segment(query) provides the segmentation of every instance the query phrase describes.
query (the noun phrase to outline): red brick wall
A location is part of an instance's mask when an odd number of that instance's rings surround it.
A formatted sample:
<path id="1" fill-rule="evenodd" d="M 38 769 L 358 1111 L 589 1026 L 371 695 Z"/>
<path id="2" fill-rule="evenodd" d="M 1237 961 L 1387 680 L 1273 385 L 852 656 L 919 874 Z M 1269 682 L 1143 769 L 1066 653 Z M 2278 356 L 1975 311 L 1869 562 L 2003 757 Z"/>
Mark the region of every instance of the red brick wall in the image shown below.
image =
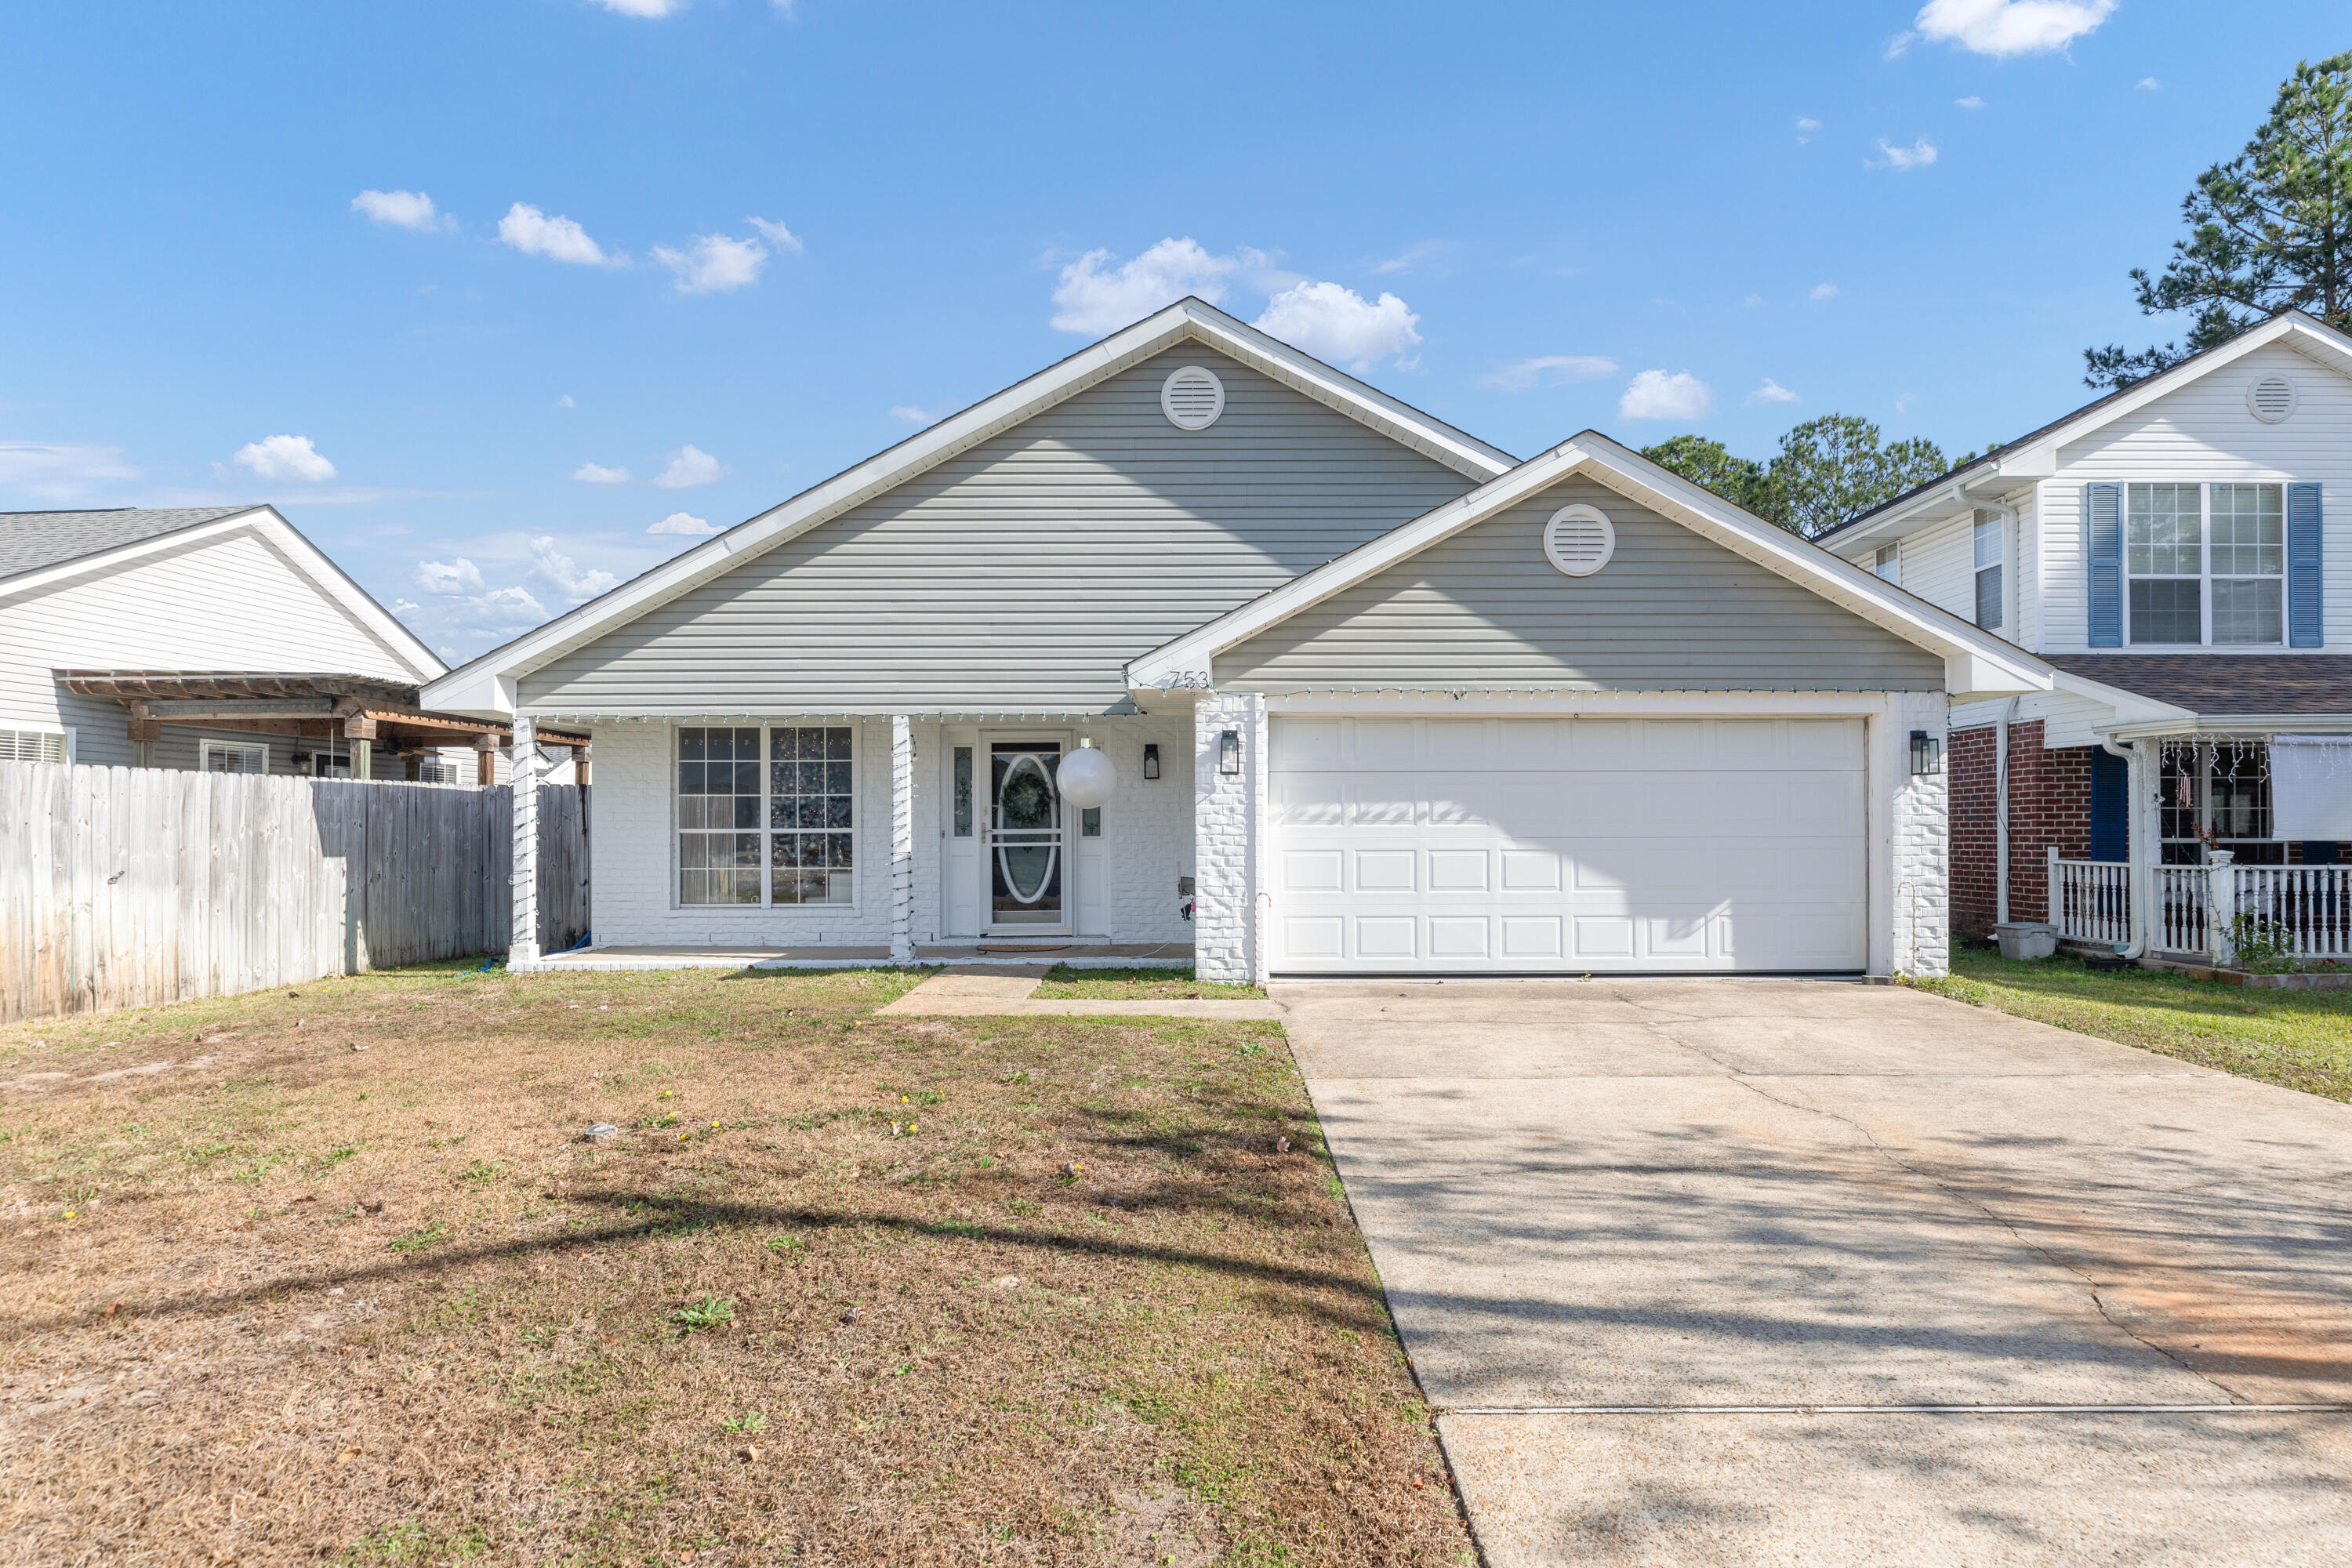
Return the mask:
<path id="1" fill-rule="evenodd" d="M 2047 919 L 2046 855 L 2054 843 L 2062 858 L 2082 858 L 2089 851 L 2093 747 L 2044 751 L 2040 720 L 2011 724 L 2010 741 L 2011 917 L 2018 921 Z M 1952 924 L 1956 932 L 1979 936 L 1990 930 L 1997 917 L 1996 728 L 1986 726 L 1952 731 L 1948 743 Z"/>

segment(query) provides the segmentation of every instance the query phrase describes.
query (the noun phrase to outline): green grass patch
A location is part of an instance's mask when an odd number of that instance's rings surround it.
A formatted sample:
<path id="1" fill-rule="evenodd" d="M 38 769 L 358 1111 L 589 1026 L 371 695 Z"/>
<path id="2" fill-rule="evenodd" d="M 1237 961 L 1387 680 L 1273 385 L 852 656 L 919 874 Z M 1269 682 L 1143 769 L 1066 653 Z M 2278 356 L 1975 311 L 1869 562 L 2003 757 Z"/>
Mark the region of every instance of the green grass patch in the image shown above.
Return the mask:
<path id="1" fill-rule="evenodd" d="M 2352 1103 L 2352 992 L 2278 990 L 2242 987 L 2140 968 L 2098 972 L 2066 955 L 2038 963 L 2011 963 L 1990 950 L 1955 945 L 1950 977 L 1911 982 L 1915 986 L 1969 1003 L 2294 1089 Z"/>
<path id="2" fill-rule="evenodd" d="M 1065 963 L 1054 966 L 1034 994 L 1038 999 L 1135 1000 L 1251 1000 L 1265 998 L 1265 987 L 1197 981 L 1191 967 L 1076 968 Z"/>

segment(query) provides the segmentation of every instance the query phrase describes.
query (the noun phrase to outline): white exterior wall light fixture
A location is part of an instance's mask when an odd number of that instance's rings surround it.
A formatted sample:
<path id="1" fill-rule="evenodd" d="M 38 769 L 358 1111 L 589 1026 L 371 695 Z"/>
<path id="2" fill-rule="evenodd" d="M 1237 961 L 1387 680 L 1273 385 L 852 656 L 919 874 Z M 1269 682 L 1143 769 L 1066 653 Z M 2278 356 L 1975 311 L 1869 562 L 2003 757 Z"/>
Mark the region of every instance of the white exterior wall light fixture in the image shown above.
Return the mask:
<path id="1" fill-rule="evenodd" d="M 1064 756 L 1058 767 L 1056 780 L 1061 795 L 1069 805 L 1081 809 L 1097 809 L 1110 800 L 1118 784 L 1114 766 L 1106 753 L 1094 746 L 1090 738 L 1080 738 L 1079 749 Z"/>

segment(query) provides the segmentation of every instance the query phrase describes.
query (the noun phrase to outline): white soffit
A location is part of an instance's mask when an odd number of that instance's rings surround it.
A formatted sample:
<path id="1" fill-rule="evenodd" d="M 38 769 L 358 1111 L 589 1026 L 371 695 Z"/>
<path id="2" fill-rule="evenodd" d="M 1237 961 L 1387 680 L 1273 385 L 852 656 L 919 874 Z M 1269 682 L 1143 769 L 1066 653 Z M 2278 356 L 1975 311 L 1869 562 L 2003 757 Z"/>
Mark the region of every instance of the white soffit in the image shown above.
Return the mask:
<path id="1" fill-rule="evenodd" d="M 1481 483 L 1511 470 L 1517 459 L 1194 299 L 1185 299 L 1038 373 L 451 672 L 425 689 L 425 704 L 442 710 L 483 715 L 511 713 L 517 679 L 765 551 L 770 550 L 1131 366 L 1186 341 L 1198 342 Z"/>

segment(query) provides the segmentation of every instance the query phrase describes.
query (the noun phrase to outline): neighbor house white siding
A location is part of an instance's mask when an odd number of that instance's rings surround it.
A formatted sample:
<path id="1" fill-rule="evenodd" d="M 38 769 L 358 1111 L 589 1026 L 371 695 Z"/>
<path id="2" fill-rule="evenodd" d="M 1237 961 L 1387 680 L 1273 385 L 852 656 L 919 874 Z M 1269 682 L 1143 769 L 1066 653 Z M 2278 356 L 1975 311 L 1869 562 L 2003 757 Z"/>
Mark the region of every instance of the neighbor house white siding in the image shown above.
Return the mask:
<path id="1" fill-rule="evenodd" d="M 2047 610 L 2039 651 L 2064 653 L 2087 650 L 2086 579 L 2083 561 L 2082 486 L 2092 481 L 2315 481 L 2323 485 L 2326 651 L 2352 651 L 2352 380 L 2283 345 L 2270 345 L 2213 372 L 2059 450 L 2058 474 L 2038 485 Z M 2282 424 L 2265 424 L 2250 414 L 2245 396 L 2251 383 L 2273 373 L 2287 376 L 2298 389 L 2296 411 Z"/>
<path id="2" fill-rule="evenodd" d="M 82 576 L 43 591 L 0 594 L 0 727 L 75 729 L 78 762 L 126 766 L 132 759 L 121 703 L 60 691 L 50 672 L 58 668 L 199 670 L 275 670 L 364 675 L 413 682 L 432 674 L 411 667 L 261 537 L 242 531 L 165 551 L 124 566 L 96 563 Z M 164 745 L 184 751 L 190 766 L 199 736 L 250 741 L 256 736 L 172 727 Z M 289 737 L 271 737 L 273 771 L 282 771 L 295 743 Z M 157 760 L 182 766 L 177 751 Z"/>

